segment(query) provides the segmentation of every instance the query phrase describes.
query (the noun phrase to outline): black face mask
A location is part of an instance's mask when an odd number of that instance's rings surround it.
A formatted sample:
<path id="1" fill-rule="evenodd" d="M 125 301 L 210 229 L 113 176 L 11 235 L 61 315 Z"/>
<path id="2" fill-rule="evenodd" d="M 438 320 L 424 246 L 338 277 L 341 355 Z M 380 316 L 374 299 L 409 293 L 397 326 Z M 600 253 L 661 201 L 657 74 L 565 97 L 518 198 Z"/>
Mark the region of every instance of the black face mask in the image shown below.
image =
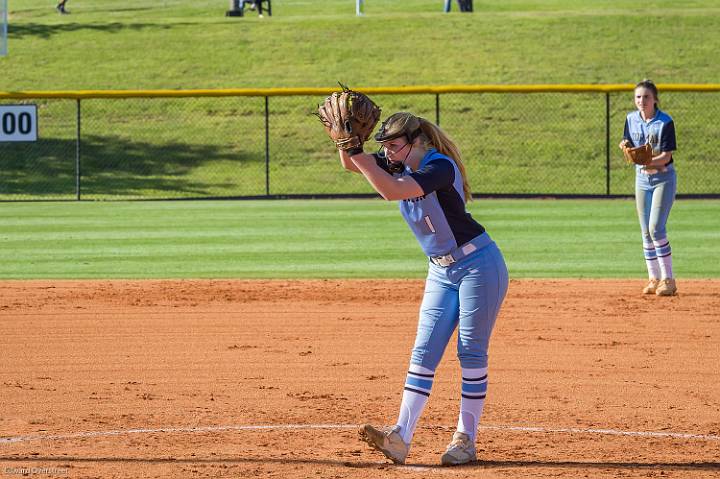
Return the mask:
<path id="1" fill-rule="evenodd" d="M 389 159 L 385 154 L 384 148 L 380 147 L 376 155 L 380 158 L 386 162 L 388 172 L 392 174 L 401 173 L 405 170 L 403 162 L 394 162 Z"/>
<path id="2" fill-rule="evenodd" d="M 398 173 L 402 173 L 405 169 L 404 163 L 400 162 L 395 162 L 388 160 L 388 171 L 392 174 Z"/>
<path id="3" fill-rule="evenodd" d="M 403 148 L 409 145 L 409 149 L 402 161 L 393 161 L 386 157 L 382 146 L 378 152 L 378 155 L 386 160 L 388 172 L 392 174 L 397 173 L 401 173 L 405 171 L 405 162 L 411 151 L 412 151 L 413 145 L 412 143 L 407 143 Z"/>
<path id="4" fill-rule="evenodd" d="M 382 146 L 379 152 L 381 156 L 386 158 L 388 166 L 388 170 L 391 174 L 396 173 L 401 173 L 405 171 L 405 167 L 404 163 L 407 158 L 412 150 L 413 142 L 421 133 L 420 128 L 407 135 L 405 135 L 407 140 L 410 147 L 404 161 L 396 162 L 392 161 L 385 157 Z M 381 132 L 377 136 L 378 138 L 383 133 L 384 133 L 381 128 Z"/>

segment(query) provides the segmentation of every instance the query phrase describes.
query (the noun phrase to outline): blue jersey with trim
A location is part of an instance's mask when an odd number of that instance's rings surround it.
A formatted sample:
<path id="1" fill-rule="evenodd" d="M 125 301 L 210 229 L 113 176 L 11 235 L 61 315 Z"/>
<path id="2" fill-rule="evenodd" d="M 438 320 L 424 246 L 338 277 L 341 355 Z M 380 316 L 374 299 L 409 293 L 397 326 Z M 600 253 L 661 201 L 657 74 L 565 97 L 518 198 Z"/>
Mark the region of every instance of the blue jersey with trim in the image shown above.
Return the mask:
<path id="1" fill-rule="evenodd" d="M 669 115 L 658 109 L 654 118 L 646 123 L 638 110 L 627 114 L 624 130 L 623 138 L 632 142 L 635 147 L 644 145 L 649 143 L 652 147 L 654 155 L 664 152 L 671 152 L 676 150 L 676 139 L 674 121 Z M 669 163 L 673 161 L 672 157 Z"/>
<path id="2" fill-rule="evenodd" d="M 471 215 L 466 211 L 462 177 L 455 161 L 431 148 L 422 159 L 417 170 L 413 172 L 408 168 L 398 176 L 410 176 L 418 183 L 424 192 L 423 196 L 399 201 L 399 207 L 403 217 L 416 237 L 425 254 L 429 256 L 443 256 L 485 232 L 484 227 L 473 219 Z M 376 155 L 377 164 L 387 170 L 387 161 L 384 157 Z"/>

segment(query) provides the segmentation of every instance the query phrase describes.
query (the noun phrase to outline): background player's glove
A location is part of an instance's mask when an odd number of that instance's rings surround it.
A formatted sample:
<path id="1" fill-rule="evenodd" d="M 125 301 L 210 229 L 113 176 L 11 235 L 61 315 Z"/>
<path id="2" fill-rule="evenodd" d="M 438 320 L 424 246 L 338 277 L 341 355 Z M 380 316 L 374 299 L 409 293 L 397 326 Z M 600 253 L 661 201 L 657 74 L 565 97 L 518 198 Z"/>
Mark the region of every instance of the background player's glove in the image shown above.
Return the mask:
<path id="1" fill-rule="evenodd" d="M 370 98 L 363 94 L 349 89 L 341 83 L 342 91 L 332 93 L 318 108 L 317 115 L 324 126 L 326 131 L 339 150 L 344 150 L 351 154 L 362 152 L 363 143 L 367 141 L 378 122 L 382 111 Z"/>
<path id="2" fill-rule="evenodd" d="M 628 163 L 631 163 L 644 166 L 649 164 L 652 160 L 653 154 L 652 146 L 648 144 L 637 147 L 632 147 L 626 143 L 622 150 L 625 158 Z"/>

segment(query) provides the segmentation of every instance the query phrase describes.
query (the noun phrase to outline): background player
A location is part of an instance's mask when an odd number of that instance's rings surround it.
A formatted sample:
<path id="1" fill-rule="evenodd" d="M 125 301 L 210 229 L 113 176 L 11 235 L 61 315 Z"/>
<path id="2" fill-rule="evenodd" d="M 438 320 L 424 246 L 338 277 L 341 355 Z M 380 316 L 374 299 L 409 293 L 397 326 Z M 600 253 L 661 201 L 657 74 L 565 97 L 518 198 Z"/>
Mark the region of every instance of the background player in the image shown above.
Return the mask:
<path id="1" fill-rule="evenodd" d="M 69 14 L 70 12 L 66 10 L 65 6 L 67 2 L 67 0 L 58 0 L 56 7 L 56 10 L 61 14 Z"/>
<path id="2" fill-rule="evenodd" d="M 245 4 L 249 4 L 249 8 L 253 11 L 257 9 L 259 17 L 263 18 L 263 9 L 262 0 L 240 0 L 240 9 L 244 11 Z"/>
<path id="3" fill-rule="evenodd" d="M 429 397 L 437 367 L 453 331 L 458 328 L 457 352 L 462 370 L 461 402 L 457 430 L 441 459 L 443 465 L 456 465 L 476 460 L 475 440 L 479 420 L 483 409 L 488 383 L 488 346 L 492 330 L 508 287 L 508 273 L 501 252 L 482 226 L 474 220 L 464 207 L 471 194 L 458 148 L 438 126 L 409 113 L 397 113 L 386 119 L 375 139 L 382 144 L 381 154 L 369 155 L 359 151 L 340 151 L 341 164 L 348 170 L 361 173 L 380 195 L 387 200 L 398 200 L 401 213 L 429 259 L 429 267 L 416 337 L 396 425 L 382 430 L 369 425 L 363 425 L 360 430 L 361 438 L 396 463 L 405 462 L 418 419 Z"/>
<path id="4" fill-rule="evenodd" d="M 672 269 L 671 249 L 666 230 L 666 223 L 675 198 L 677 181 L 673 161 L 673 153 L 676 149 L 675 129 L 673 119 L 657 107 L 659 101 L 657 86 L 651 81 L 646 79 L 638 83 L 634 90 L 634 99 L 637 110 L 628 114 L 626 118 L 623 137 L 620 147 L 629 146 L 636 147 L 649 143 L 653 150 L 652 162 L 646 166 L 636 165 L 635 191 L 637 212 L 642 232 L 644 255 L 648 271 L 649 281 L 642 293 L 664 296 L 674 295 L 677 289 Z"/>

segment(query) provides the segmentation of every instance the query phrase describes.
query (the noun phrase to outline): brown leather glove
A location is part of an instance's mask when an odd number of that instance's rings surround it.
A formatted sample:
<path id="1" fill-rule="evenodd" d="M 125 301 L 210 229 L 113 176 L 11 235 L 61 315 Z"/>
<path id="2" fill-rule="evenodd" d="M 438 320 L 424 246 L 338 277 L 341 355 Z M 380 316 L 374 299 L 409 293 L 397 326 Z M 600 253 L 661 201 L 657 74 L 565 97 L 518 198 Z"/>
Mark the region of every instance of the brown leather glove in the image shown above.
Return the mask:
<path id="1" fill-rule="evenodd" d="M 652 160 L 653 154 L 652 146 L 649 143 L 638 147 L 631 147 L 626 144 L 622 150 L 625 158 L 628 163 L 630 163 L 644 166 L 649 165 Z"/>
<path id="2" fill-rule="evenodd" d="M 332 93 L 318 108 L 317 115 L 325 128 L 326 132 L 338 149 L 346 151 L 350 154 L 355 154 L 362 152 L 363 144 L 368 140 L 380 118 L 381 110 L 369 97 L 363 94 L 349 89 L 342 84 L 342 91 Z"/>

